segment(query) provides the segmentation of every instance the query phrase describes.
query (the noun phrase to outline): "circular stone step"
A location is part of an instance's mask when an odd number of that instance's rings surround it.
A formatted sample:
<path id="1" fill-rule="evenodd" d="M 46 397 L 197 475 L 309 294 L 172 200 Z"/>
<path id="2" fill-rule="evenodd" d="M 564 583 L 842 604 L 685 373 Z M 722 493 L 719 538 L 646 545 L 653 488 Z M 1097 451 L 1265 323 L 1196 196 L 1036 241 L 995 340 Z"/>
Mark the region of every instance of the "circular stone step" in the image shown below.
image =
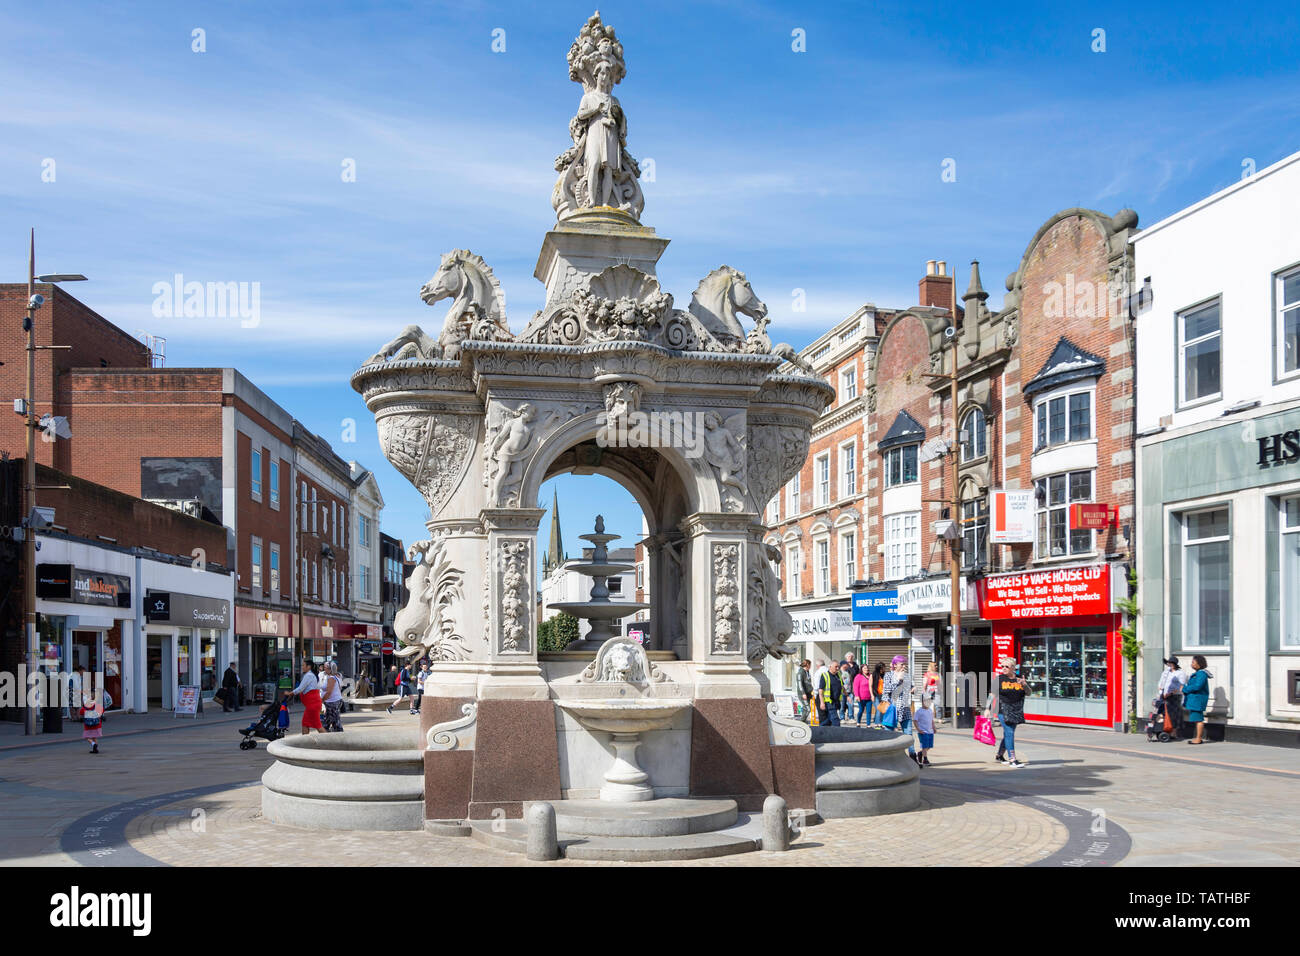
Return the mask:
<path id="1" fill-rule="evenodd" d="M 554 802 L 557 830 L 566 834 L 602 837 L 667 837 L 712 832 L 732 826 L 737 822 L 738 810 L 735 800 L 724 799 L 662 798 L 638 803 L 618 803 L 596 800 L 564 800 Z"/>

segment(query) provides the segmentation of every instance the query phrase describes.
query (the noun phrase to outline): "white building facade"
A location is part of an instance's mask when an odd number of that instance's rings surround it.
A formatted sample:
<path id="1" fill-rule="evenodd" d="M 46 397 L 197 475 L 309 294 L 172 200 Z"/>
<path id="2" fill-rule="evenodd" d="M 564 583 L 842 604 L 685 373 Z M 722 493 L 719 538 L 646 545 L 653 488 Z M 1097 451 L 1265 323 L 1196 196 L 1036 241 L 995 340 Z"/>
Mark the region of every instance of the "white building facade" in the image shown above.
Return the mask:
<path id="1" fill-rule="evenodd" d="M 1137 391 L 1135 434 L 1138 509 L 1140 638 L 1144 643 L 1140 695 L 1151 699 L 1165 658 L 1175 654 L 1188 675 L 1193 654 L 1205 656 L 1212 679 L 1207 719 L 1211 736 L 1268 743 L 1293 742 L 1300 725 L 1300 227 L 1300 153 L 1295 154 L 1140 232 L 1133 241 L 1136 278 L 1151 285 L 1136 323 Z"/>

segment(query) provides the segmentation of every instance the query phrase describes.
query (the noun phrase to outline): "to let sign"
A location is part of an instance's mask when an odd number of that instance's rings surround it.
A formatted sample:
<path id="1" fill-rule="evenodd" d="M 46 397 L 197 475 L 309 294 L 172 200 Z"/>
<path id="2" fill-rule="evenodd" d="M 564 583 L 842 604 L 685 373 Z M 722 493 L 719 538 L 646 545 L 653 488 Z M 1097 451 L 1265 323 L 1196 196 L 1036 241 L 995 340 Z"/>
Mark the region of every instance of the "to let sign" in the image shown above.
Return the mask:
<path id="1" fill-rule="evenodd" d="M 1030 490 L 996 490 L 991 493 L 991 512 L 990 541 L 995 544 L 1032 543 L 1035 539 L 1035 504 L 1034 493 Z"/>
<path id="2" fill-rule="evenodd" d="M 1072 530 L 1102 530 L 1108 528 L 1112 522 L 1111 518 L 1112 510 L 1108 504 L 1088 503 L 1079 503 L 1070 506 L 1070 526 Z"/>
<path id="3" fill-rule="evenodd" d="M 1027 620 L 1111 614 L 1115 612 L 1111 598 L 1111 570 L 1108 565 L 1100 564 L 989 576 L 980 583 L 980 612 L 985 620 L 1023 619 Z"/>

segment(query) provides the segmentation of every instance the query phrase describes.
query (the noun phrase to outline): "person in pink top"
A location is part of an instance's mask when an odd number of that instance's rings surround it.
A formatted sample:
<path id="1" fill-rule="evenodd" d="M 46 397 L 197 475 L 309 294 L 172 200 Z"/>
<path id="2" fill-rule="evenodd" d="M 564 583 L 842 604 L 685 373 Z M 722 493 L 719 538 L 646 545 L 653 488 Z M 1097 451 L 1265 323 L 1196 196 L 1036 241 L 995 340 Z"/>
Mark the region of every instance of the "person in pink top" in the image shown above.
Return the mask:
<path id="1" fill-rule="evenodd" d="M 857 709 L 856 722 L 859 727 L 863 726 L 863 716 L 865 710 L 868 720 L 868 727 L 871 723 L 871 709 L 873 705 L 871 682 L 870 676 L 866 670 L 862 670 L 854 678 L 852 692 L 857 701 Z"/>

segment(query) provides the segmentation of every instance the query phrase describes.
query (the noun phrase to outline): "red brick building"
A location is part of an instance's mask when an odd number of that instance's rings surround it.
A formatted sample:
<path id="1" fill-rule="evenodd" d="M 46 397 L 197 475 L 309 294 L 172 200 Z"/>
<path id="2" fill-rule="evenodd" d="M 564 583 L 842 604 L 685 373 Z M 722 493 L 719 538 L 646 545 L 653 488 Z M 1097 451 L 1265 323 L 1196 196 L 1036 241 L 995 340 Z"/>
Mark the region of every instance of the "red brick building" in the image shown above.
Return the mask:
<path id="1" fill-rule="evenodd" d="M 341 460 L 324 440 L 310 432 L 234 368 L 153 368 L 151 351 L 60 289 L 43 286 L 48 301 L 37 316 L 38 342 L 75 344 L 74 349 L 38 351 L 37 413 L 49 410 L 67 417 L 72 438 L 38 444 L 38 459 L 128 495 L 198 515 L 225 526 L 224 545 L 205 558 L 235 570 L 234 641 L 222 650 L 222 668 L 233 655 L 246 685 L 264 692 L 289 678 L 296 638 L 308 639 L 307 652 L 320 658 L 336 656 L 348 674 L 354 661 L 352 637 L 378 637 L 378 520 L 365 529 L 375 567 L 369 569 L 373 626 L 355 623 L 352 609 L 353 582 L 349 546 L 354 518 L 353 499 L 363 481 L 365 494 L 380 501 L 371 473 Z M 0 309 L 19 326 L 26 303 L 26 285 L 0 286 Z M 21 339 L 11 355 L 0 373 L 17 398 L 25 385 Z M 22 422 L 13 415 L 4 445 L 12 454 L 22 454 Z M 302 621 L 299 625 L 299 575 L 302 579 Z"/>
<path id="2" fill-rule="evenodd" d="M 1137 216 L 1127 209 L 1112 217 L 1089 210 L 1068 209 L 1053 216 L 1036 232 L 1008 283 L 1002 310 L 990 313 L 976 262 L 950 339 L 951 308 L 913 309 L 895 316 L 883 331 L 867 383 L 876 400 L 868 425 L 869 577 L 899 590 L 899 610 L 908 615 L 912 652 L 927 658 L 927 643 L 948 668 L 952 663 L 948 618 L 948 541 L 937 534 L 955 517 L 962 540 L 963 601 L 962 673 L 988 674 L 1001 655 L 1016 656 L 1031 684 L 1030 718 L 1108 726 L 1117 722 L 1121 702 L 1118 616 L 1112 613 L 1124 562 L 1129 561 L 1134 488 L 1132 466 L 1133 367 L 1127 289 L 1132 286 L 1130 242 Z M 995 610 L 986 600 L 990 583 L 1025 588 L 1105 588 L 1076 603 L 1089 614 L 1078 614 L 1068 600 L 1017 613 L 1051 615 L 1027 628 L 1003 602 Z M 1029 530 L 1017 544 L 991 541 L 1009 499 L 997 493 L 1020 491 Z M 1078 505 L 1107 504 L 1111 519 L 1099 530 L 1083 529 Z M 951 514 L 953 457 L 958 459 L 959 513 Z M 955 353 L 960 387 L 954 409 L 949 388 Z M 1104 584 L 1064 584 L 1081 576 Z"/>

